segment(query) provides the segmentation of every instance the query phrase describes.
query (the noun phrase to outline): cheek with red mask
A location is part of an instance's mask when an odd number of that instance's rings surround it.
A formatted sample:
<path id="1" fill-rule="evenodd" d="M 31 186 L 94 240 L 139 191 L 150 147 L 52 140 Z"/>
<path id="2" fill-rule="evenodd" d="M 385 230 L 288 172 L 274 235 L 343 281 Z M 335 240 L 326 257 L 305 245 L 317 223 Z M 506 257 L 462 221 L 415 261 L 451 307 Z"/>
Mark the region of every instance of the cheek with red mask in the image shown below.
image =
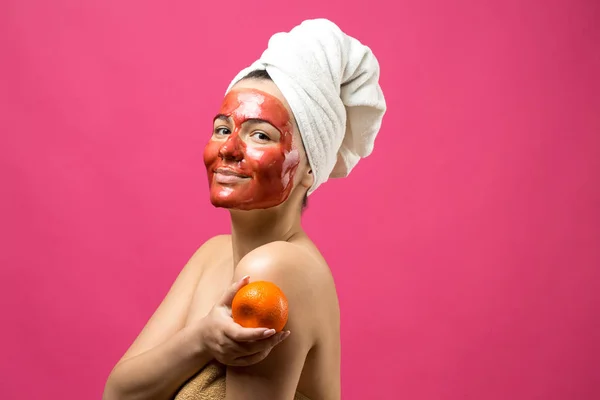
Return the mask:
<path id="1" fill-rule="evenodd" d="M 289 196 L 293 187 L 294 176 L 300 161 L 299 152 L 294 142 L 291 118 L 285 106 L 275 97 L 267 93 L 254 89 L 231 90 L 226 96 L 219 112 L 220 116 L 229 118 L 232 129 L 228 135 L 216 139 L 214 134 L 205 148 L 204 157 L 209 183 L 211 203 L 217 207 L 243 210 L 264 209 L 274 207 L 284 202 Z M 267 121 L 280 132 L 279 140 L 274 143 L 256 143 L 242 133 L 242 123 L 258 120 Z"/>

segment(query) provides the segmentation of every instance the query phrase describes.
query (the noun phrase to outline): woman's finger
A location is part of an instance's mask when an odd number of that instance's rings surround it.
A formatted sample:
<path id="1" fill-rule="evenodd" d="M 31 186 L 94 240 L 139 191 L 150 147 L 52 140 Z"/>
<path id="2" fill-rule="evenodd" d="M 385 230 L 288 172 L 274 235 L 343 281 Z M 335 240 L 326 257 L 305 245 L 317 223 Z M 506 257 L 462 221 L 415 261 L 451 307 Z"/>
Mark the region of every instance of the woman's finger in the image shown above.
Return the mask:
<path id="1" fill-rule="evenodd" d="M 221 299 L 219 303 L 228 307 L 231 307 L 231 304 L 237 292 L 243 287 L 249 283 L 249 276 L 245 276 L 240 280 L 232 284 L 228 290 L 224 294 Z"/>
<path id="2" fill-rule="evenodd" d="M 272 337 L 277 332 L 273 329 L 263 328 L 246 328 L 234 322 L 226 325 L 224 329 L 224 334 L 232 340 L 239 342 L 259 341 L 260 340 Z"/>
<path id="3" fill-rule="evenodd" d="M 284 331 L 276 334 L 265 340 L 254 341 L 252 342 L 240 343 L 240 345 L 247 353 L 249 355 L 269 350 L 276 346 L 285 340 L 289 336 L 290 332 L 288 331 Z"/>
<path id="4" fill-rule="evenodd" d="M 247 356 L 235 358 L 231 364 L 231 365 L 236 366 L 240 366 L 240 367 L 253 365 L 265 359 L 270 353 L 271 349 L 269 349 Z"/>

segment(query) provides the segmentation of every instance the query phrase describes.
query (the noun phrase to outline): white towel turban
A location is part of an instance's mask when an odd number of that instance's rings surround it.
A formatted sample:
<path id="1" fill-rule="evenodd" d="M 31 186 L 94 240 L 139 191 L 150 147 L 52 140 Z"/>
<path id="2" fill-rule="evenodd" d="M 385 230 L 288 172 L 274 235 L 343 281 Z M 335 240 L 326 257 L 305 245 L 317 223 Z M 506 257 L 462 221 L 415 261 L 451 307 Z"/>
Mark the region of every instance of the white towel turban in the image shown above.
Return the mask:
<path id="1" fill-rule="evenodd" d="M 276 33 L 269 40 L 268 47 L 257 61 L 237 74 L 229 86 L 227 92 L 240 80 L 254 70 L 266 70 L 287 101 L 295 117 L 314 177 L 314 185 L 309 189 L 308 195 L 330 178 L 346 177 L 361 158 L 370 155 L 386 109 L 386 104 L 379 82 L 379 63 L 371 50 L 356 39 L 347 35 L 334 23 L 325 19 L 305 20 L 289 32 Z"/>

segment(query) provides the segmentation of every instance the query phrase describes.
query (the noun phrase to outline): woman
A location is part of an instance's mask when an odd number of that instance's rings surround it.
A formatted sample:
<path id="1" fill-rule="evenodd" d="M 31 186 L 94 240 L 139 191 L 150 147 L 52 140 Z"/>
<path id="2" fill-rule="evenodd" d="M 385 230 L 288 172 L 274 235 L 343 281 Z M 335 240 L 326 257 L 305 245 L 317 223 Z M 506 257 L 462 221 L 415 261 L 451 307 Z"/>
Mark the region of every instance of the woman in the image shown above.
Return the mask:
<path id="1" fill-rule="evenodd" d="M 232 234 L 214 237 L 200 247 L 180 273 L 169 292 L 140 334 L 109 375 L 103 399 L 293 399 L 340 399 L 340 361 L 339 308 L 334 282 L 326 262 L 301 227 L 301 213 L 306 197 L 328 178 L 347 175 L 359 159 L 370 153 L 385 110 L 385 102 L 378 84 L 379 70 L 377 61 L 368 48 L 346 35 L 332 22 L 320 19 L 304 22 L 289 32 L 274 35 L 261 59 L 242 71 L 233 81 L 214 120 L 213 132 L 204 152 L 212 205 L 230 209 Z M 244 328 L 232 321 L 230 306 L 235 293 L 252 279 L 275 282 L 284 292 L 289 302 L 289 319 L 283 333 L 264 328 Z"/>

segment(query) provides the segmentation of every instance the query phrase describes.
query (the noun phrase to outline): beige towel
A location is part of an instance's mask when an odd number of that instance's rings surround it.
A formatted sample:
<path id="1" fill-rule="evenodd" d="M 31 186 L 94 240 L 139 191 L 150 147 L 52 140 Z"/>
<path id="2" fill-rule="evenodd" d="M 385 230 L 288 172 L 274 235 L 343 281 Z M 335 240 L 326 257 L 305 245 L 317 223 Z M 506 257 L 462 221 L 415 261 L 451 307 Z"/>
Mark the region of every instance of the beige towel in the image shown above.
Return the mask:
<path id="1" fill-rule="evenodd" d="M 177 394 L 174 400 L 221 400 L 225 399 L 226 384 L 225 379 L 226 370 L 225 366 L 215 361 L 213 361 L 205 366 L 201 371 L 187 382 L 180 390 Z M 294 400 L 309 400 L 307 397 L 298 392 L 295 393 Z"/>

